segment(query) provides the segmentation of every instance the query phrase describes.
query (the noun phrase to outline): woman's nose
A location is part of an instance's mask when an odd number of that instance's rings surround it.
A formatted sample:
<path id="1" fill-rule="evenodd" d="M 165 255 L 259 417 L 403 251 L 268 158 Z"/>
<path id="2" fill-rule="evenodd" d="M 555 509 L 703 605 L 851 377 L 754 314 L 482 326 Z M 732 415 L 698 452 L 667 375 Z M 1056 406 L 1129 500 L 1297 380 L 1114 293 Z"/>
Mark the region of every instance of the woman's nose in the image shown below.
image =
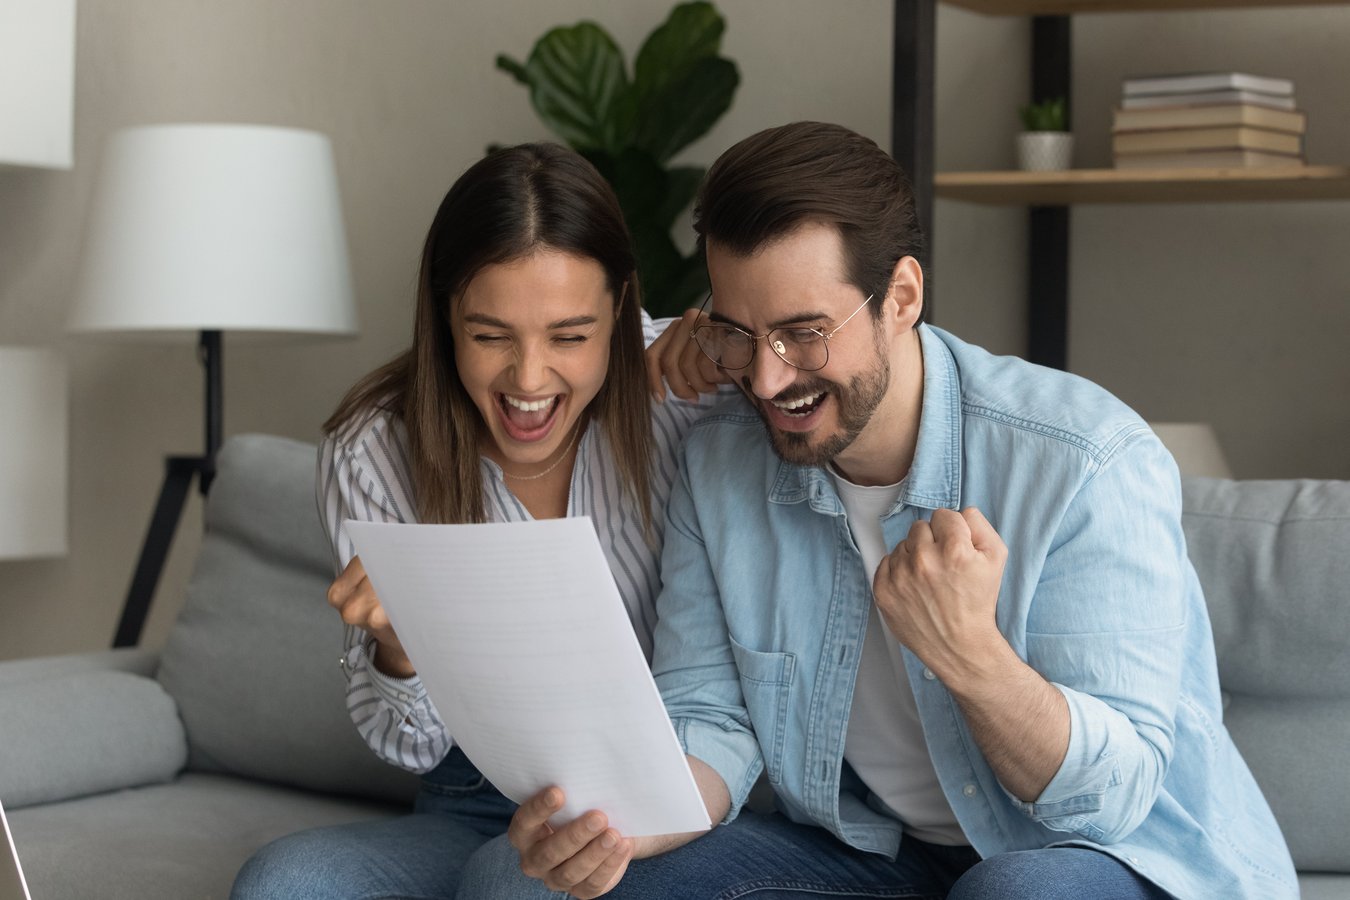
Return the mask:
<path id="1" fill-rule="evenodd" d="M 522 347 L 517 352 L 515 367 L 515 378 L 518 387 L 522 393 L 529 394 L 546 386 L 548 365 L 544 353 L 536 348 Z"/>

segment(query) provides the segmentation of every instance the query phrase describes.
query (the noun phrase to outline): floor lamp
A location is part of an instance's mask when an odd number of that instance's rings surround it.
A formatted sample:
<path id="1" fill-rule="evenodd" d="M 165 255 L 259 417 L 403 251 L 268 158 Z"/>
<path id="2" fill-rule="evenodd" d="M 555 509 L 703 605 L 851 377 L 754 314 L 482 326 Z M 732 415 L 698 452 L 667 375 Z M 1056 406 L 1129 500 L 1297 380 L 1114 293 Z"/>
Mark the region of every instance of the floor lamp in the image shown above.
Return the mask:
<path id="1" fill-rule="evenodd" d="M 70 328 L 77 333 L 196 338 L 204 371 L 204 453 L 199 456 L 168 456 L 165 475 L 112 645 L 135 646 L 139 638 L 194 475 L 204 496 L 210 487 L 223 434 L 223 332 L 349 336 L 356 331 L 355 307 L 333 157 L 328 138 L 314 132 L 265 126 L 184 124 L 132 128 L 115 133 L 106 146 L 91 206 Z"/>

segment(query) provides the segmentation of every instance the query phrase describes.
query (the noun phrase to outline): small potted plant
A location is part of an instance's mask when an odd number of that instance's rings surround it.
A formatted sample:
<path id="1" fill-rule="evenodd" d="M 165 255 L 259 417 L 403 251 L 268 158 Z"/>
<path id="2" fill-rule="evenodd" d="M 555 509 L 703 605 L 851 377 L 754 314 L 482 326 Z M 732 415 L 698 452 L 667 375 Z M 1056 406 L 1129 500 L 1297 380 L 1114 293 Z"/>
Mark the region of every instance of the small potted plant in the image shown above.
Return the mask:
<path id="1" fill-rule="evenodd" d="M 1066 101 L 1063 96 L 1025 105 L 1019 110 L 1024 130 L 1017 138 L 1018 163 L 1020 169 L 1030 171 L 1053 171 L 1071 168 L 1073 137 L 1067 129 Z"/>

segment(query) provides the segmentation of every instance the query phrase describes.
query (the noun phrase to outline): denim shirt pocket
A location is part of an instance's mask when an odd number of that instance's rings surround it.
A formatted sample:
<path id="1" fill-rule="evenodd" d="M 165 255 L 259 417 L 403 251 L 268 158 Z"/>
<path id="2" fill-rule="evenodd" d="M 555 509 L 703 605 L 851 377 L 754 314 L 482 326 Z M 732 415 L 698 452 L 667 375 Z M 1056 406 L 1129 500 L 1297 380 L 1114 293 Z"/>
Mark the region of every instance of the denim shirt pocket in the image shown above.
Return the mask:
<path id="1" fill-rule="evenodd" d="M 785 739 L 789 709 L 790 691 L 795 669 L 795 655 L 787 652 L 770 652 L 753 650 L 730 638 L 730 644 L 737 667 L 745 704 L 760 745 L 769 782 L 776 785 L 781 783 Z"/>

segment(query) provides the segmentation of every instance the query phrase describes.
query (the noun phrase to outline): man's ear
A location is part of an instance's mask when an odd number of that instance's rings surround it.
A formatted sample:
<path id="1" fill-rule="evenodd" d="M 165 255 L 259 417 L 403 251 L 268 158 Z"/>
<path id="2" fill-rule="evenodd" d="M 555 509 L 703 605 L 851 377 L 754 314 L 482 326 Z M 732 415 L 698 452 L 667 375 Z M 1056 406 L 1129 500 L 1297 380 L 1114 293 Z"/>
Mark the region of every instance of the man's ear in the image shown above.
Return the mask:
<path id="1" fill-rule="evenodd" d="M 912 256 L 904 256 L 895 264 L 888 287 L 888 292 L 883 305 L 887 319 L 895 325 L 898 330 L 909 330 L 915 327 L 923 310 L 923 271 L 917 259 Z"/>

